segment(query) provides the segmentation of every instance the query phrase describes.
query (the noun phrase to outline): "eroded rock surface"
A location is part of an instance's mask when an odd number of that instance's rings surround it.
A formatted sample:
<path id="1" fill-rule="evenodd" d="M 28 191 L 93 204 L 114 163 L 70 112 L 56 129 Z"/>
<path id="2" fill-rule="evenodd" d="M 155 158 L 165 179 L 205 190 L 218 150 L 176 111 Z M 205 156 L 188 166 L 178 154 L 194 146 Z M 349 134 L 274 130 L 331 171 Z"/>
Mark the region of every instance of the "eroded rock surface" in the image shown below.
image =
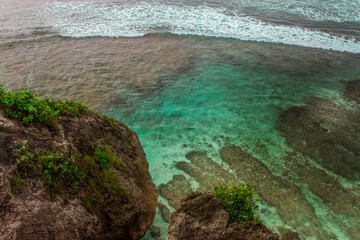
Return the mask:
<path id="1" fill-rule="evenodd" d="M 229 224 L 229 213 L 220 206 L 218 200 L 214 199 L 212 194 L 208 193 L 203 193 L 195 192 L 188 195 L 182 200 L 178 210 L 174 213 L 170 222 L 167 240 L 193 240 L 217 240 L 222 239 L 245 240 L 272 240 L 279 239 L 279 236 L 275 233 L 273 233 L 262 224 L 254 225 L 256 226 L 246 227 L 237 223 L 233 223 Z"/>
<path id="2" fill-rule="evenodd" d="M 54 134 L 45 127 L 40 127 L 32 124 L 26 127 L 22 123 L 4 117 L 4 113 L 0 109 L 0 235 L 4 239 L 37 239 L 138 239 L 144 235 L 155 217 L 158 193 L 155 186 L 152 182 L 148 169 L 148 164 L 136 133 L 130 130 L 122 123 L 115 121 L 110 121 L 93 113 L 84 114 L 77 118 L 59 117 L 58 121 L 60 128 L 59 134 Z M 53 200 L 47 200 L 43 182 L 35 179 L 26 179 L 23 191 L 16 196 L 11 193 L 10 182 L 18 161 L 15 155 L 15 149 L 22 146 L 23 140 L 28 140 L 27 148 L 35 150 L 42 150 L 50 145 L 55 141 L 64 149 L 75 147 L 79 153 L 90 156 L 97 147 L 111 143 L 112 150 L 122 160 L 126 167 L 120 170 L 116 170 L 120 185 L 125 186 L 129 193 L 119 206 L 119 211 L 115 212 L 103 209 L 97 214 L 90 213 L 81 205 L 79 198 L 65 199 L 60 196 Z"/>

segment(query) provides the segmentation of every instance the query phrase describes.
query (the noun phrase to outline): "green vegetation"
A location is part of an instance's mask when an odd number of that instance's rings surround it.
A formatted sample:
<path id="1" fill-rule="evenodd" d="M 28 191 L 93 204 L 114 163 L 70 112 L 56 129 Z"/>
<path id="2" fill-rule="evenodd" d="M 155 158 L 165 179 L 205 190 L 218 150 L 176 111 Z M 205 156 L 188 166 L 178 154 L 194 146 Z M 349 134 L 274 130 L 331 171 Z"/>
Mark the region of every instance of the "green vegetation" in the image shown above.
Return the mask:
<path id="1" fill-rule="evenodd" d="M 21 193 L 23 192 L 25 181 L 21 176 L 17 175 L 12 175 L 12 177 L 10 181 L 10 185 L 11 191 L 14 196 L 16 196 Z"/>
<path id="2" fill-rule="evenodd" d="M 26 145 L 28 141 L 24 141 L 23 145 L 20 149 L 16 149 L 17 156 L 19 157 L 20 161 L 17 167 L 18 172 L 22 178 L 40 178 L 44 180 L 48 191 L 51 195 L 69 193 L 75 193 L 79 190 L 81 181 L 84 177 L 84 172 L 80 171 L 77 165 L 79 156 L 73 154 L 69 157 L 65 156 L 60 150 L 56 148 L 56 143 L 43 153 L 34 153 L 28 150 Z"/>
<path id="3" fill-rule="evenodd" d="M 113 119 L 110 118 L 105 115 L 103 116 L 103 120 L 104 118 L 113 130 L 117 131 L 118 129 L 115 124 Z"/>
<path id="4" fill-rule="evenodd" d="M 119 185 L 119 180 L 116 171 L 124 168 L 125 164 L 114 154 L 110 146 L 96 148 L 91 156 L 86 155 L 84 156 L 78 153 L 75 147 L 67 152 L 62 152 L 55 141 L 52 146 L 41 152 L 33 152 L 28 149 L 27 145 L 27 141 L 24 141 L 23 146 L 15 151 L 20 161 L 17 167 L 16 175 L 12 178 L 14 183 L 12 189 L 18 191 L 24 184 L 26 178 L 35 178 L 43 180 L 50 198 L 54 198 L 59 195 L 72 198 L 79 197 L 83 206 L 90 212 L 99 213 L 104 211 L 117 212 L 119 205 L 124 201 L 124 195 L 129 193 L 124 186 Z"/>
<path id="5" fill-rule="evenodd" d="M 221 186 L 213 188 L 214 197 L 220 201 L 220 205 L 227 211 L 230 213 L 230 222 L 237 222 L 246 226 L 253 225 L 260 223 L 260 219 L 254 215 L 258 208 L 257 204 L 255 203 L 259 200 L 254 198 L 254 191 L 249 183 L 242 184 L 231 186 Z"/>
<path id="6" fill-rule="evenodd" d="M 80 103 L 75 102 L 71 100 L 55 100 L 47 98 L 41 99 L 37 97 L 37 95 L 32 94 L 28 91 L 16 91 L 12 92 L 4 90 L 2 85 L 0 85 L 0 108 L 3 108 L 7 117 L 19 119 L 25 124 L 33 122 L 37 122 L 41 125 L 45 125 L 49 127 L 49 129 L 57 133 L 59 129 L 57 122 L 57 117 L 62 115 L 63 116 L 77 117 L 88 108 Z"/>

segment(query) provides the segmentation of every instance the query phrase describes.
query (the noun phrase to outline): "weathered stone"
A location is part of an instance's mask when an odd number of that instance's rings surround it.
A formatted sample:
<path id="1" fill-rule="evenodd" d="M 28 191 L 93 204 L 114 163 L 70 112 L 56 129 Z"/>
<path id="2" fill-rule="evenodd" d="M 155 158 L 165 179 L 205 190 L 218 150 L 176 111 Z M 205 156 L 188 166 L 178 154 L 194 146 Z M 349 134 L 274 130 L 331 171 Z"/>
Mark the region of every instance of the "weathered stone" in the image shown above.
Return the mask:
<path id="1" fill-rule="evenodd" d="M 59 134 L 54 134 L 45 127 L 40 127 L 35 124 L 24 126 L 21 122 L 4 118 L 4 114 L 0 109 L 0 234 L 3 238 L 24 240 L 31 239 L 138 239 L 144 235 L 155 217 L 158 193 L 155 186 L 152 182 L 148 169 L 148 164 L 136 133 L 130 130 L 122 123 L 114 121 L 110 125 L 109 121 L 93 113 L 85 114 L 76 118 L 64 117 L 59 117 L 58 121 L 60 128 Z M 125 186 L 129 193 L 125 201 L 118 206 L 119 211 L 113 212 L 104 210 L 96 214 L 89 213 L 80 203 L 79 198 L 69 199 L 64 199 L 60 196 L 53 200 L 45 199 L 46 194 L 42 180 L 26 179 L 23 192 L 14 196 L 11 192 L 10 183 L 12 171 L 16 169 L 17 161 L 14 150 L 22 146 L 23 140 L 28 140 L 27 147 L 35 152 L 47 149 L 55 140 L 62 149 L 76 148 L 80 154 L 91 156 L 95 148 L 106 145 L 106 142 L 112 141 L 112 151 L 127 165 L 124 169 L 114 170 L 119 180 L 119 185 Z"/>
<path id="2" fill-rule="evenodd" d="M 182 200 L 177 212 L 173 214 L 169 227 L 169 231 L 166 239 L 169 240 L 216 240 L 223 239 L 246 240 L 274 240 L 279 239 L 279 236 L 267 229 L 264 225 L 260 224 L 248 227 L 235 223 L 229 224 L 229 213 L 220 206 L 218 200 L 214 199 L 212 194 L 208 193 L 203 193 L 195 192 L 188 195 Z"/>

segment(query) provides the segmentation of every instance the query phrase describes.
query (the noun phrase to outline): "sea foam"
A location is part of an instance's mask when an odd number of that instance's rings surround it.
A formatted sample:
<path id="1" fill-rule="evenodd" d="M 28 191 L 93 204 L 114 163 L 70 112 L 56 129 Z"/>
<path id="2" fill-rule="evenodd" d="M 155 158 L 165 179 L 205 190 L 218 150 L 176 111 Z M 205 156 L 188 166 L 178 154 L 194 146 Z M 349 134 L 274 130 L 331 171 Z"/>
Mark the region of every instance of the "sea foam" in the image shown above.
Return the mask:
<path id="1" fill-rule="evenodd" d="M 148 33 L 165 32 L 169 32 L 181 35 L 186 34 L 213 37 L 228 38 L 234 38 L 247 41 L 253 41 L 278 43 L 308 47 L 326 49 L 343 52 L 360 53 L 360 43 L 353 39 L 346 39 L 342 36 L 333 35 L 329 33 L 304 28 L 267 23 L 253 17 L 239 14 L 229 14 L 225 8 L 217 8 L 204 5 L 200 6 L 173 5 L 156 3 L 154 4 L 142 3 L 122 5 L 113 3 L 75 2 L 53 2 L 48 4 L 45 11 L 43 12 L 48 20 L 48 24 L 60 32 L 62 36 L 77 37 L 104 36 L 113 37 L 135 37 L 142 36 Z"/>

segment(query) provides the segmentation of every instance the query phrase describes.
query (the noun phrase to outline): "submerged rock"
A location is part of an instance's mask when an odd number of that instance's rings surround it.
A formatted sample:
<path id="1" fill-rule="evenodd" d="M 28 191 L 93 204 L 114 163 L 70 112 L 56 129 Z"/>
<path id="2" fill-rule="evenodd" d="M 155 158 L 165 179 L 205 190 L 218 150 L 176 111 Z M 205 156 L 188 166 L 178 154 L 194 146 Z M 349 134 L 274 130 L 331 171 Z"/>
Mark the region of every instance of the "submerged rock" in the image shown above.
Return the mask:
<path id="1" fill-rule="evenodd" d="M 182 200 L 180 205 L 177 210 L 173 213 L 169 226 L 169 230 L 166 240 L 193 240 L 217 240 L 222 239 L 245 240 L 274 240 L 279 239 L 278 234 L 273 233 L 262 224 L 255 225 L 248 227 L 235 223 L 229 224 L 229 213 L 220 206 L 218 200 L 214 199 L 212 194 L 208 193 L 203 193 L 195 192 L 188 195 Z"/>
<path id="2" fill-rule="evenodd" d="M 206 155 L 206 153 L 196 151 L 192 151 L 186 154 L 186 158 L 190 161 L 190 163 L 186 162 L 179 162 L 175 165 L 178 169 L 182 170 L 194 178 L 194 180 L 198 182 L 200 186 L 195 190 L 203 192 L 207 191 L 211 191 L 214 186 L 225 185 L 233 185 L 239 183 L 239 181 L 232 174 L 225 170 L 218 164 Z"/>
<path id="3" fill-rule="evenodd" d="M 309 161 L 304 164 L 300 164 L 296 159 L 289 157 L 286 160 L 292 174 L 297 173 L 295 174 L 303 180 L 308 186 L 311 191 L 322 199 L 333 209 L 335 213 L 340 214 L 345 214 L 349 216 L 359 216 L 360 212 L 356 206 L 358 204 L 355 198 L 352 193 L 349 189 L 345 189 L 339 182 L 337 178 L 328 174 L 325 171 L 310 165 Z"/>
<path id="4" fill-rule="evenodd" d="M 151 237 L 155 239 L 159 239 L 161 237 L 161 233 L 160 228 L 153 225 L 150 227 L 150 233 Z"/>
<path id="5" fill-rule="evenodd" d="M 305 236 L 310 237 L 315 237 L 318 239 L 326 239 L 332 237 L 322 229 L 321 223 L 318 220 L 312 207 L 305 198 L 302 193 L 300 188 L 278 176 L 273 175 L 264 164 L 244 151 L 240 148 L 236 146 L 229 146 L 227 147 L 223 147 L 220 151 L 221 158 L 231 166 L 239 178 L 251 184 L 255 191 L 257 193 L 269 204 L 276 207 L 279 215 L 285 223 L 298 231 Z"/>
<path id="6" fill-rule="evenodd" d="M 167 199 L 170 206 L 174 208 L 178 206 L 179 204 L 181 199 L 187 194 L 191 193 L 192 191 L 191 185 L 183 175 L 174 175 L 172 180 L 166 184 L 161 185 L 159 189 L 160 193 L 160 195 Z"/>
<path id="7" fill-rule="evenodd" d="M 188 153 L 187 152 L 186 157 L 191 162 L 179 162 L 175 165 L 178 169 L 182 170 L 191 176 L 198 184 L 198 187 L 194 190 L 199 191 L 211 191 L 212 188 L 217 185 L 232 185 L 240 182 L 230 173 L 222 168 L 222 167 L 207 156 L 206 153 L 197 151 L 192 151 Z M 169 200 L 169 205 L 174 208 L 178 206 L 180 202 L 180 200 L 192 191 L 190 184 L 183 175 L 175 175 L 172 181 L 169 182 L 160 186 L 160 195 Z"/>
<path id="8" fill-rule="evenodd" d="M 349 100 L 355 101 L 356 103 L 360 104 L 360 80 L 354 80 L 356 81 L 351 81 L 346 84 L 346 88 L 344 93 L 344 97 Z"/>
<path id="9" fill-rule="evenodd" d="M 162 203 L 159 203 L 158 205 L 162 218 L 165 222 L 169 223 L 171 214 L 170 209 L 167 207 L 168 206 Z"/>
<path id="10" fill-rule="evenodd" d="M 357 108 L 349 109 L 345 106 L 338 105 L 324 99 L 314 98 L 305 105 L 298 107 L 292 107 L 282 113 L 280 117 L 279 130 L 285 138 L 287 142 L 292 148 L 316 161 L 325 168 L 347 179 L 356 180 L 360 180 L 360 140 L 359 136 L 360 128 L 359 120 L 360 116 L 360 112 Z"/>
<path id="11" fill-rule="evenodd" d="M 49 131 L 47 127 L 41 127 L 35 124 L 24 126 L 21 122 L 7 118 L 0 108 L 0 229 L 0 236 L 10 239 L 138 239 L 143 236 L 154 220 L 156 210 L 158 193 L 149 173 L 146 158 L 136 133 L 130 130 L 123 123 L 89 112 L 76 118 L 66 117 L 61 117 L 57 119 L 60 130 L 58 134 Z M 93 156 L 94 150 L 100 146 L 107 146 L 122 164 L 116 168 L 111 166 L 106 170 L 106 174 L 111 174 L 117 182 L 111 183 L 127 191 L 119 202 L 111 202 L 112 194 L 119 194 L 110 190 L 109 195 L 102 195 L 103 203 L 99 203 L 97 198 L 82 198 L 88 189 L 95 188 L 97 183 L 91 180 L 93 176 L 85 176 L 86 180 L 95 185 L 87 186 L 77 194 L 73 195 L 61 192 L 55 195 L 48 194 L 47 183 L 33 175 L 23 179 L 15 175 L 19 161 L 14 150 L 21 147 L 24 140 L 28 141 L 27 148 L 33 152 L 42 152 L 50 146 L 55 145 L 64 152 L 72 151 L 81 156 Z"/>

